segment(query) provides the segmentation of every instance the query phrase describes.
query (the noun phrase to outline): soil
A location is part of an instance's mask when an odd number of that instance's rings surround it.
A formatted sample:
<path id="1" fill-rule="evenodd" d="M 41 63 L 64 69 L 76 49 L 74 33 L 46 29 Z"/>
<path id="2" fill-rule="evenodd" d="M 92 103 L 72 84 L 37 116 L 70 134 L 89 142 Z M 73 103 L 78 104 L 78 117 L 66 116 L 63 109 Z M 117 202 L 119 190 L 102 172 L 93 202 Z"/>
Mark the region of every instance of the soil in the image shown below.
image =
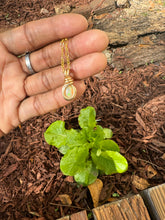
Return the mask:
<path id="1" fill-rule="evenodd" d="M 48 145 L 44 139 L 44 132 L 49 125 L 56 120 L 65 120 L 68 128 L 72 127 L 77 128 L 77 118 L 81 109 L 88 106 L 93 106 L 96 110 L 98 123 L 104 127 L 111 128 L 114 134 L 113 138 L 119 145 L 122 153 L 127 159 L 129 163 L 129 167 L 127 173 L 108 176 L 104 175 L 99 177 L 103 182 L 104 186 L 100 198 L 100 204 L 104 204 L 115 199 L 113 196 L 115 192 L 121 198 L 126 195 L 139 192 L 140 188 L 134 183 L 133 179 L 135 175 L 148 181 L 150 187 L 161 184 L 165 182 L 165 94 L 165 62 L 160 63 L 154 63 L 125 71 L 119 71 L 109 66 L 102 72 L 91 78 L 86 80 L 87 87 L 86 91 L 82 97 L 71 104 L 58 110 L 39 117 L 34 118 L 24 123 L 9 134 L 0 139 L 0 219 L 25 219 L 56 219 L 86 209 L 89 213 L 93 207 L 92 201 L 89 192 L 87 188 L 77 185 L 74 181 L 72 177 L 67 177 L 62 174 L 59 167 L 61 155 L 56 148 Z M 67 1 L 47 1 L 35 0 L 21 1 L 3 0 L 0 5 L 2 19 L 0 20 L 1 30 L 17 26 L 28 21 L 50 16 L 55 14 L 54 9 L 55 3 L 67 3 Z M 70 196 L 73 205 L 62 205 L 58 195 L 65 194 Z M 75 7 L 80 4 L 91 2 L 86 0 L 68 2 Z M 42 7 L 48 10 L 48 14 L 40 14 Z"/>

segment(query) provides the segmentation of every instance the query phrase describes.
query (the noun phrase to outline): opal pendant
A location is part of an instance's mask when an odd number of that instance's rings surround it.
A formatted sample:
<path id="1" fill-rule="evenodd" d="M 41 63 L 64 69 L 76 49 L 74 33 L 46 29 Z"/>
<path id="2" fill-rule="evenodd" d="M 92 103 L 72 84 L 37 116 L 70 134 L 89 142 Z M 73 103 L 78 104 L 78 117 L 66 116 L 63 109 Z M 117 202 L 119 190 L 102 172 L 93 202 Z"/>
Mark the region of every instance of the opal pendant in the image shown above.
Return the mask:
<path id="1" fill-rule="evenodd" d="M 69 101 L 75 98 L 77 92 L 76 87 L 72 84 L 65 84 L 62 88 L 62 94 L 65 100 Z"/>

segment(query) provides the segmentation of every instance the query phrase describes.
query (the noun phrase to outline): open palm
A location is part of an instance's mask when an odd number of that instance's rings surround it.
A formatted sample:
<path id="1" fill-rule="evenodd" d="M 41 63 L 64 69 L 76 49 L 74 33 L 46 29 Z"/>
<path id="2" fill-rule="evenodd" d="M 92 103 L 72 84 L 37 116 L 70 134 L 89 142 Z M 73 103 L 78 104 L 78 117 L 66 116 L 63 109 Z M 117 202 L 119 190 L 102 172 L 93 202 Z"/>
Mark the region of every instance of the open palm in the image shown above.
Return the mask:
<path id="1" fill-rule="evenodd" d="M 87 31 L 87 21 L 83 16 L 75 14 L 64 14 L 45 19 L 28 23 L 20 27 L 0 34 L 0 52 L 1 56 L 0 63 L 0 136 L 7 133 L 12 129 L 16 127 L 22 122 L 32 117 L 46 113 L 70 103 L 63 98 L 62 93 L 62 87 L 64 83 L 64 76 L 61 70 L 60 62 L 61 58 L 60 42 L 64 38 L 69 38 L 68 46 L 70 54 L 72 76 L 74 79 L 74 84 L 77 89 L 77 98 L 85 91 L 85 86 L 82 80 L 101 71 L 106 65 L 106 57 L 100 52 L 105 49 L 108 43 L 108 38 L 104 32 L 97 30 L 91 30 Z M 30 57 L 32 66 L 36 73 L 32 75 L 29 72 L 25 64 L 25 56 L 19 56 L 29 51 L 31 52 Z"/>

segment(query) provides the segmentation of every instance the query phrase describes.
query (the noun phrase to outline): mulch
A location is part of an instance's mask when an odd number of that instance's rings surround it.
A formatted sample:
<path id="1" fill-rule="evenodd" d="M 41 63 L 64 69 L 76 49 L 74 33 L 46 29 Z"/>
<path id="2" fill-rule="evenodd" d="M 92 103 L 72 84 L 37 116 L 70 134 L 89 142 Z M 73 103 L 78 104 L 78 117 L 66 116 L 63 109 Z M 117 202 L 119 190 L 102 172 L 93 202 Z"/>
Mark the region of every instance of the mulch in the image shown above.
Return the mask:
<path id="1" fill-rule="evenodd" d="M 103 182 L 104 186 L 100 198 L 100 204 L 104 204 L 117 198 L 113 197 L 114 193 L 121 197 L 133 193 L 137 193 L 140 191 L 132 182 L 134 175 L 142 178 L 148 181 L 150 187 L 161 184 L 165 182 L 165 100 L 164 96 L 165 92 L 165 63 L 156 63 L 121 72 L 109 66 L 102 72 L 91 78 L 86 80 L 87 89 L 82 97 L 71 104 L 58 110 L 39 117 L 36 117 L 26 122 L 4 137 L 0 141 L 0 219 L 49 219 L 55 219 L 86 209 L 89 213 L 93 207 L 92 199 L 87 188 L 77 185 L 74 181 L 72 177 L 67 177 L 62 174 L 59 167 L 61 155 L 56 148 L 48 145 L 44 139 L 44 132 L 49 125 L 56 120 L 65 120 L 67 128 L 77 128 L 77 118 L 81 109 L 88 106 L 93 106 L 96 110 L 98 123 L 104 127 L 111 128 L 114 134 L 113 138 L 119 145 L 122 153 L 127 159 L 129 163 L 129 167 L 127 172 L 123 174 L 117 174 L 109 176 L 103 175 L 99 177 Z M 14 3 L 10 0 L 6 0 L 0 3 L 0 8 L 3 8 L 1 25 L 10 27 L 17 26 L 26 21 L 33 20 L 46 16 L 51 16 L 54 12 L 54 5 L 52 1 L 45 2 L 39 0 L 31 1 L 20 0 Z M 62 205 L 58 195 L 65 194 L 70 196 L 73 205 Z M 40 10 L 44 7 L 51 13 L 47 15 L 41 15 Z M 74 1 L 74 5 L 80 3 L 84 4 L 88 1 Z M 153 169 L 156 174 L 151 176 Z M 65 1 L 55 1 L 58 3 Z M 7 21 L 6 17 L 11 19 Z"/>

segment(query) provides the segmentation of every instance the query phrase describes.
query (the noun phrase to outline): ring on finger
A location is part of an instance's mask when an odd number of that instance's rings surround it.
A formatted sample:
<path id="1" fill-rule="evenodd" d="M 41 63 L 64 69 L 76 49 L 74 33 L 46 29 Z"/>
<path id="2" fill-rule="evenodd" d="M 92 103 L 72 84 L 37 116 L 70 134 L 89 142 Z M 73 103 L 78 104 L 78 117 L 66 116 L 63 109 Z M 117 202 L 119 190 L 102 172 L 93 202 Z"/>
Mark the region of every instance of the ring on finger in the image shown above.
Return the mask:
<path id="1" fill-rule="evenodd" d="M 30 59 L 30 54 L 28 51 L 25 56 L 25 62 L 26 66 L 30 73 L 30 74 L 34 74 L 35 72 L 33 68 L 32 67 Z"/>

